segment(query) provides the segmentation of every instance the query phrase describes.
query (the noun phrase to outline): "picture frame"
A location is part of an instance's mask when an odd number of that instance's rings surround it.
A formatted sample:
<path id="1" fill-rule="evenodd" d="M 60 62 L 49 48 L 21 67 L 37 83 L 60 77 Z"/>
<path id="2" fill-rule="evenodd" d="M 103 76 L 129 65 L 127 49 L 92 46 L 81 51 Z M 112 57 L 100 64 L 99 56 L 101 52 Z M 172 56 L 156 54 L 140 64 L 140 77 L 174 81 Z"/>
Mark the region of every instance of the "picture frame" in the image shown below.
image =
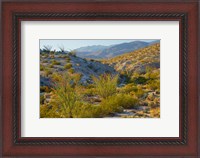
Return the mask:
<path id="1" fill-rule="evenodd" d="M 111 1 L 101 2 L 73 2 L 69 1 L 63 2 L 16 2 L 3 2 L 2 5 L 2 66 L 2 139 L 2 155 L 5 156 L 111 156 L 125 156 L 138 157 L 147 156 L 158 157 L 167 156 L 182 157 L 186 156 L 195 157 L 199 157 L 199 124 L 198 85 L 198 34 L 198 16 L 199 2 L 190 1 L 184 2 L 179 1 L 167 2 L 167 1 L 152 3 L 146 2 L 130 1 L 124 2 L 120 1 L 116 2 Z M 179 137 L 112 137 L 21 137 L 21 84 L 21 48 L 21 22 L 24 21 L 87 21 L 135 21 L 179 21 L 179 58 L 180 62 L 179 79 L 180 86 L 179 101 L 180 101 L 179 108 Z"/>

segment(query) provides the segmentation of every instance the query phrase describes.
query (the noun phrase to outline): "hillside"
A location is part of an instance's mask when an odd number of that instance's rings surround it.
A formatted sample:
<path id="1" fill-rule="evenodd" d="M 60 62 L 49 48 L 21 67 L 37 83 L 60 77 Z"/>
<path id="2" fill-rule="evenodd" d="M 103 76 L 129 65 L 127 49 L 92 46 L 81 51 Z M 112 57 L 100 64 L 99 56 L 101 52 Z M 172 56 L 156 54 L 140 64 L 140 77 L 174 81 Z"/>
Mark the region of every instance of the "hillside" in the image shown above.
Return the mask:
<path id="1" fill-rule="evenodd" d="M 114 67 L 116 71 L 121 72 L 126 71 L 129 73 L 137 73 L 142 74 L 146 73 L 146 70 L 149 66 L 149 68 L 158 69 L 160 68 L 160 44 L 157 43 L 141 49 L 115 57 L 107 60 L 102 60 L 103 65 L 104 64 L 107 64 L 112 67 Z"/>
<path id="2" fill-rule="evenodd" d="M 114 68 L 120 74 L 122 78 L 125 78 L 125 82 L 119 85 L 120 86 L 119 91 L 125 93 L 131 94 L 134 96 L 138 96 L 136 97 L 140 100 L 139 102 L 140 108 L 144 108 L 140 114 L 140 116 L 143 116 L 148 115 L 149 111 L 152 115 L 157 116 L 159 116 L 160 110 L 160 44 L 156 43 L 147 47 L 128 53 L 106 60 L 102 60 L 101 62 L 110 66 Z M 128 112 L 135 112 L 135 110 L 128 110 Z"/>
<path id="3" fill-rule="evenodd" d="M 54 55 L 56 54 L 47 55 L 49 54 L 45 54 L 40 56 L 40 66 L 41 84 L 42 86 L 49 85 L 50 85 L 50 79 L 54 73 L 59 73 L 66 72 L 73 73 L 77 73 L 81 75 L 80 83 L 82 84 L 86 84 L 91 83 L 91 76 L 95 76 L 96 77 L 101 75 L 102 74 L 108 73 L 113 74 L 117 74 L 117 73 L 114 68 L 111 67 L 106 64 L 103 64 L 98 61 L 92 60 L 87 60 L 73 55 L 67 54 L 60 54 Z"/>

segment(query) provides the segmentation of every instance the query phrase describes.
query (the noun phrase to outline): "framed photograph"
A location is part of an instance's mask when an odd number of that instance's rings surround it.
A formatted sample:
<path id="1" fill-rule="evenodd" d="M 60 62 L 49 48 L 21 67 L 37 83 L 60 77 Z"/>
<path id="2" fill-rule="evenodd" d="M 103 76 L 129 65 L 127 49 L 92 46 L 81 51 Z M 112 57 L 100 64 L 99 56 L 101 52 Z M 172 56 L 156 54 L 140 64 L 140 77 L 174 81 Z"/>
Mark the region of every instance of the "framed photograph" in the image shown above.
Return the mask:
<path id="1" fill-rule="evenodd" d="M 2 2 L 2 85 L 2 136 L 3 156 L 112 156 L 125 156 L 138 157 L 149 156 L 158 157 L 167 156 L 182 157 L 186 156 L 199 157 L 199 147 L 198 84 L 198 17 L 199 1 L 176 2 L 159 2 L 153 3 L 132 1 L 80 2 L 12 2 Z"/>

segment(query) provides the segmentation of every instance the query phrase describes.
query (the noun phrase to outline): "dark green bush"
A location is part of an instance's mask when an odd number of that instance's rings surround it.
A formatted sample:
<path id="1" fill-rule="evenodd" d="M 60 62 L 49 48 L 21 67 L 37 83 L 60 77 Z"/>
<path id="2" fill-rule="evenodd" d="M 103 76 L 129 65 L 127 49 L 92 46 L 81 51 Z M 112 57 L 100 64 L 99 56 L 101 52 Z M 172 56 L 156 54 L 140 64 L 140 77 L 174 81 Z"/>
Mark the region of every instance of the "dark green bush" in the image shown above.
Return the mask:
<path id="1" fill-rule="evenodd" d="M 140 76 L 141 77 L 134 78 L 133 81 L 135 84 L 144 84 L 149 80 L 144 77 Z"/>

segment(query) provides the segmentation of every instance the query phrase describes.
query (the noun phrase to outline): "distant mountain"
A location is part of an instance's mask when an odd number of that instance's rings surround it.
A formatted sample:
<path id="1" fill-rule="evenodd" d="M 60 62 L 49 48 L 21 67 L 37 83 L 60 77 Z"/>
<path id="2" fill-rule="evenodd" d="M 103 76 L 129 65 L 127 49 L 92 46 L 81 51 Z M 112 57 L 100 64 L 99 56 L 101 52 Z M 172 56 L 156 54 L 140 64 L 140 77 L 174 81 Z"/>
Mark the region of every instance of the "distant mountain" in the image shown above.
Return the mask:
<path id="1" fill-rule="evenodd" d="M 94 45 L 92 46 L 81 47 L 77 49 L 76 50 L 76 51 L 83 52 L 89 51 L 88 52 L 100 51 L 109 47 L 109 46 L 98 45 Z"/>
<path id="2" fill-rule="evenodd" d="M 156 40 L 149 43 L 149 45 L 151 45 L 155 44 L 160 43 L 160 40 Z"/>
<path id="3" fill-rule="evenodd" d="M 141 48 L 148 46 L 148 43 L 147 42 L 139 41 L 133 41 L 135 42 L 124 43 L 115 45 L 102 51 L 98 56 L 104 58 L 108 58 L 113 57 L 124 54 L 125 53 L 127 53 L 138 49 Z"/>
<path id="4" fill-rule="evenodd" d="M 105 49 L 109 47 L 110 46 L 95 45 L 91 46 L 81 47 L 77 49 L 75 49 L 76 55 L 80 57 L 84 57 L 87 58 L 89 56 L 94 56 L 95 59 L 95 52 L 97 55 L 97 52 L 100 52 Z"/>
<path id="5" fill-rule="evenodd" d="M 110 46 L 95 45 L 95 46 L 82 47 L 75 50 L 77 55 L 78 56 L 84 58 L 100 59 L 111 58 L 116 56 L 121 55 L 125 53 L 131 52 L 138 49 L 143 48 L 156 43 L 159 43 L 159 40 L 151 42 L 150 43 L 142 41 L 135 41 L 127 43 L 123 43 Z"/>

